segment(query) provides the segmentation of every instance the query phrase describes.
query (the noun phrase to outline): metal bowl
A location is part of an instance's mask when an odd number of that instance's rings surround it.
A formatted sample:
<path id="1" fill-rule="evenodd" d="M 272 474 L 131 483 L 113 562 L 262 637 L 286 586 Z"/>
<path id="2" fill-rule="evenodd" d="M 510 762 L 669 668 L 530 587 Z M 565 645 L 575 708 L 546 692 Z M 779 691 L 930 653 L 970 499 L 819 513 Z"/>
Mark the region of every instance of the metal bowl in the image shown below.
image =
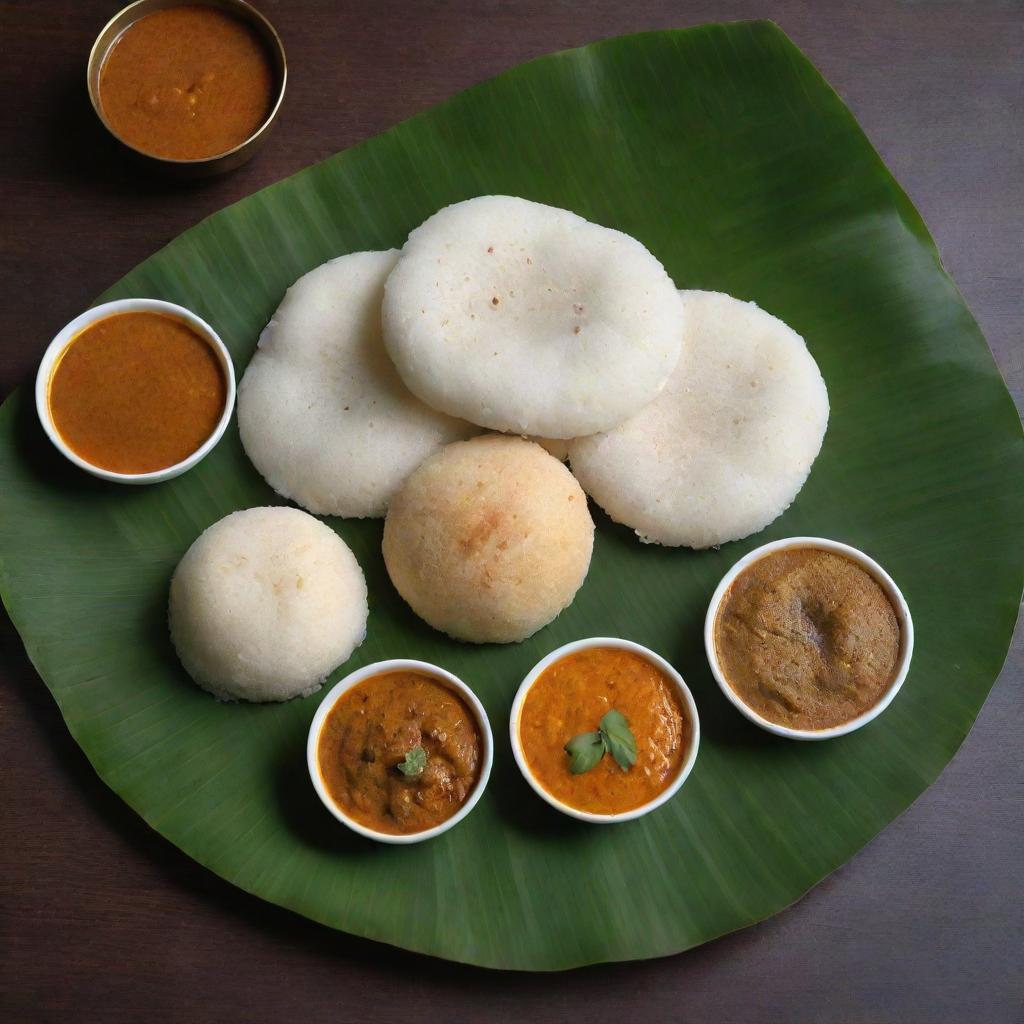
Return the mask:
<path id="1" fill-rule="evenodd" d="M 98 118 L 120 148 L 150 167 L 180 178 L 209 176 L 231 170 L 246 162 L 264 142 L 277 118 L 286 89 L 287 67 L 283 45 L 275 29 L 264 16 L 244 0 L 135 0 L 116 14 L 99 33 L 90 53 L 87 71 L 87 86 L 91 102 Z M 100 75 L 108 54 L 126 29 L 144 16 L 168 8 L 182 6 L 188 1 L 221 10 L 232 15 L 250 26 L 263 41 L 271 57 L 277 81 L 276 97 L 265 121 L 241 144 L 223 153 L 195 159 L 175 159 L 160 157 L 133 147 L 120 138 L 104 116 L 100 100 Z"/>

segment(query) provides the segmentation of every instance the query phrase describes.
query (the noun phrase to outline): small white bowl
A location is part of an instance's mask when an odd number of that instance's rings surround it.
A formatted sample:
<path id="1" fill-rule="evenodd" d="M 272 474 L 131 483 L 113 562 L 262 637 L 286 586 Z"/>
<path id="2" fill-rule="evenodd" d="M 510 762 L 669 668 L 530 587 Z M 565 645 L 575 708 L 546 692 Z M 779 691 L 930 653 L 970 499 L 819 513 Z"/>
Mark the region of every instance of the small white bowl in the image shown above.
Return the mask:
<path id="1" fill-rule="evenodd" d="M 478 698 L 464 682 L 453 674 L 435 665 L 417 660 L 393 659 L 370 664 L 349 674 L 328 691 L 312 720 L 307 741 L 307 766 L 313 786 L 324 805 L 338 820 L 360 835 L 387 844 L 403 845 L 421 842 L 435 837 L 452 828 L 466 817 L 476 805 L 488 784 L 493 761 L 493 736 L 486 712 Z M 320 775 L 318 756 L 319 735 L 328 714 L 342 696 L 355 686 L 373 676 L 396 671 L 414 671 L 433 677 L 446 684 L 463 698 L 475 714 L 480 731 L 483 749 L 483 759 L 479 776 L 474 789 L 462 806 L 454 815 L 435 827 L 418 832 L 406 834 L 389 834 L 370 829 L 345 814 L 331 798 Z"/>
<path id="2" fill-rule="evenodd" d="M 859 549 L 837 541 L 815 537 L 792 537 L 771 542 L 756 548 L 738 561 L 724 576 L 713 594 L 705 620 L 704 637 L 706 655 L 714 677 L 725 696 L 750 721 L 775 735 L 802 740 L 824 740 L 850 733 L 872 721 L 888 707 L 901 687 L 908 673 L 914 646 L 914 628 L 909 608 L 898 586 L 880 565 Z M 845 556 L 871 574 L 886 593 L 897 615 L 901 634 L 901 646 L 896 676 L 883 697 L 867 711 L 843 724 L 819 730 L 797 729 L 776 724 L 764 718 L 746 704 L 727 682 L 718 660 L 714 640 L 714 629 L 719 609 L 732 583 L 750 565 L 772 552 L 794 548 L 813 548 L 837 553 Z"/>
<path id="3" fill-rule="evenodd" d="M 214 329 L 197 315 L 177 304 L 148 298 L 133 298 L 112 301 L 91 308 L 67 324 L 56 336 L 45 351 L 37 373 L 35 392 L 37 412 L 44 430 L 55 447 L 70 461 L 80 468 L 104 480 L 134 485 L 154 483 L 174 478 L 196 465 L 213 449 L 225 432 L 234 408 L 236 389 L 234 369 L 228 350 Z M 52 420 L 49 407 L 49 385 L 54 368 L 64 351 L 77 335 L 97 321 L 113 315 L 133 312 L 151 312 L 168 314 L 185 321 L 206 339 L 220 362 L 226 380 L 226 400 L 221 418 L 209 438 L 195 451 L 182 461 L 163 469 L 143 473 L 129 474 L 110 471 L 84 460 L 69 448 L 60 436 Z"/>
<path id="4" fill-rule="evenodd" d="M 628 821 L 641 817 L 661 806 L 676 794 L 692 771 L 698 752 L 700 736 L 699 716 L 692 694 L 681 676 L 671 664 L 659 655 L 642 645 L 619 638 L 596 637 L 568 643 L 550 653 L 536 665 L 524 679 L 515 696 L 510 715 L 510 736 L 513 753 L 522 775 L 538 795 L 553 807 L 572 818 L 596 824 L 609 824 Z M 678 774 L 668 787 L 649 802 L 631 810 L 615 814 L 600 814 L 579 810 L 559 800 L 546 790 L 533 775 L 528 766 L 519 735 L 519 719 L 528 691 L 543 672 L 557 661 L 580 650 L 593 648 L 611 648 L 629 651 L 649 661 L 674 683 L 691 720 L 692 732 L 689 750 Z"/>

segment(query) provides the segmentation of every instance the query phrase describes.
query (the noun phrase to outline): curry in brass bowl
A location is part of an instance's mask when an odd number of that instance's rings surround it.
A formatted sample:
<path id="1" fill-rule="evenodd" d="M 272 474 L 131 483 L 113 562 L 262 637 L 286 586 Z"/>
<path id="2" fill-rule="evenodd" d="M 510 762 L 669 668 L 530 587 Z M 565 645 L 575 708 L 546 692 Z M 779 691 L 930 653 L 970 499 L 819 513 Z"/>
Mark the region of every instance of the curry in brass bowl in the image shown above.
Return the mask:
<path id="1" fill-rule="evenodd" d="M 115 16 L 99 35 L 89 61 L 88 85 L 93 106 L 106 128 L 124 146 L 149 163 L 170 168 L 181 174 L 203 175 L 231 169 L 249 158 L 266 136 L 277 115 L 285 89 L 286 69 L 283 47 L 271 24 L 243 0 L 205 0 L 199 3 L 182 3 L 171 0 L 138 0 Z"/>

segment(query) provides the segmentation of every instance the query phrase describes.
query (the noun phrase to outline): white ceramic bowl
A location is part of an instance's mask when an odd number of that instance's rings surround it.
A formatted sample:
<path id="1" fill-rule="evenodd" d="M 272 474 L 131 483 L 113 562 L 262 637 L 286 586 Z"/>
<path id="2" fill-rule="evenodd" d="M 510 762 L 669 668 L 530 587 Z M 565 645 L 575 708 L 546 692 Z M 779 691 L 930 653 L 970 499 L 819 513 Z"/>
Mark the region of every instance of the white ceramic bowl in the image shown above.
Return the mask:
<path id="1" fill-rule="evenodd" d="M 213 449 L 225 432 L 234 408 L 236 390 L 235 375 L 229 352 L 220 338 L 210 325 L 186 308 L 164 301 L 145 298 L 133 298 L 113 301 L 93 307 L 72 320 L 56 336 L 45 351 L 37 373 L 35 391 L 37 412 L 45 432 L 57 449 L 76 466 L 104 480 L 135 485 L 160 482 L 178 476 L 197 464 Z M 48 395 L 51 375 L 56 364 L 65 349 L 79 333 L 97 321 L 112 315 L 132 312 L 151 312 L 168 314 L 183 320 L 205 337 L 220 362 L 226 380 L 226 397 L 224 410 L 213 432 L 203 445 L 182 461 L 160 470 L 135 474 L 118 473 L 98 467 L 81 458 L 66 445 L 56 429 L 50 414 Z"/>
<path id="2" fill-rule="evenodd" d="M 755 549 L 739 560 L 724 576 L 713 594 L 705 620 L 704 637 L 706 654 L 713 674 L 722 692 L 745 717 L 765 730 L 780 736 L 802 740 L 822 740 L 844 735 L 862 727 L 882 713 L 890 704 L 901 687 L 908 673 L 914 646 L 914 629 L 909 607 L 896 584 L 880 565 L 859 549 L 837 541 L 815 537 L 793 537 L 771 542 Z M 729 685 L 718 661 L 714 640 L 714 628 L 720 606 L 728 590 L 739 574 L 756 561 L 773 552 L 793 548 L 813 548 L 842 554 L 860 566 L 876 579 L 888 597 L 897 615 L 901 633 L 901 647 L 895 677 L 885 695 L 867 711 L 843 724 L 819 730 L 806 730 L 787 727 L 768 721 L 747 705 Z"/>
<path id="3" fill-rule="evenodd" d="M 634 642 L 618 638 L 597 637 L 571 642 L 553 651 L 538 663 L 524 679 L 515 697 L 510 714 L 510 736 L 513 753 L 522 775 L 538 795 L 553 807 L 571 817 L 591 823 L 608 824 L 629 821 L 643 816 L 671 799 L 683 785 L 693 768 L 698 752 L 700 736 L 699 716 L 691 693 L 681 676 L 669 662 L 651 650 Z M 554 663 L 577 651 L 591 648 L 611 648 L 629 651 L 648 660 L 673 682 L 692 722 L 692 734 L 689 750 L 677 776 L 666 789 L 649 802 L 631 810 L 616 814 L 599 814 L 579 810 L 557 799 L 540 784 L 529 769 L 519 735 L 519 719 L 528 691 L 543 672 Z"/>
<path id="4" fill-rule="evenodd" d="M 432 664 L 415 660 L 393 659 L 370 664 L 349 674 L 328 691 L 313 718 L 307 739 L 307 766 L 313 786 L 324 805 L 337 819 L 358 834 L 383 843 L 401 845 L 421 842 L 435 837 L 452 828 L 466 817 L 476 805 L 488 784 L 493 761 L 493 736 L 486 712 L 476 695 L 462 680 L 446 670 Z M 433 677 L 446 684 L 464 699 L 477 718 L 483 747 L 483 758 L 479 777 L 473 790 L 460 809 L 448 819 L 433 828 L 409 834 L 388 834 L 368 828 L 347 815 L 333 800 L 325 787 L 319 771 L 318 754 L 319 736 L 327 715 L 341 697 L 352 688 L 372 676 L 395 671 L 414 671 Z"/>

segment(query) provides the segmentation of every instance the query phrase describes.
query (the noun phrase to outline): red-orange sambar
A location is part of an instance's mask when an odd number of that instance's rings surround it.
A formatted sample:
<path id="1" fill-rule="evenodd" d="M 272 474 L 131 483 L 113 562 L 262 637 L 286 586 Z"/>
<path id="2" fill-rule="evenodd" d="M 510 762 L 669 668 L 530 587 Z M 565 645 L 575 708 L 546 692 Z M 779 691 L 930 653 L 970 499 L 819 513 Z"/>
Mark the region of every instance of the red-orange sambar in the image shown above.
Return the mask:
<path id="1" fill-rule="evenodd" d="M 649 803 L 667 788 L 679 774 L 689 749 L 693 730 L 675 685 L 654 663 L 631 651 L 615 648 L 587 648 L 570 654 L 548 667 L 529 688 L 521 710 L 518 727 L 523 754 L 531 774 L 549 794 L 574 809 L 596 814 L 619 814 Z M 595 731 L 606 712 L 617 709 L 626 719 L 637 743 L 637 761 L 628 771 L 622 769 L 608 753 L 590 771 L 572 775 L 565 745 L 579 734 Z"/>

